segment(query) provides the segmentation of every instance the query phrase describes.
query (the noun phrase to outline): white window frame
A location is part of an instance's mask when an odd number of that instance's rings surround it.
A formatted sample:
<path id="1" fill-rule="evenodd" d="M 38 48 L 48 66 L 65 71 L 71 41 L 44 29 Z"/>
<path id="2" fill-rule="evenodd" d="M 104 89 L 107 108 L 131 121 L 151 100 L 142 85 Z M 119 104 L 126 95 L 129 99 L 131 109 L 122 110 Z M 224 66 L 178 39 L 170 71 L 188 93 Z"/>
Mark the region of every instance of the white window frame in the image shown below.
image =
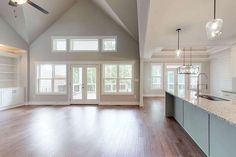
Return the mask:
<path id="1" fill-rule="evenodd" d="M 117 40 L 117 36 L 108 36 L 106 37 L 102 37 L 101 40 L 101 52 L 117 52 L 117 43 L 118 45 Z M 104 50 L 103 44 L 104 40 L 106 40 L 107 39 L 114 39 L 116 43 L 115 50 Z"/>
<path id="2" fill-rule="evenodd" d="M 51 48 L 52 52 L 59 53 L 64 53 L 68 52 L 68 38 L 67 37 L 59 36 L 55 37 L 57 36 L 53 36 L 52 38 L 51 36 Z M 54 47 L 55 46 L 54 43 L 55 45 L 54 41 L 57 40 L 66 40 L 66 50 L 55 50 Z"/>
<path id="3" fill-rule="evenodd" d="M 85 52 L 100 52 L 100 42 L 99 37 L 95 36 L 88 36 L 84 37 L 80 36 L 81 37 L 70 37 L 69 40 L 69 52 L 82 52 L 80 53 Z M 97 40 L 98 42 L 98 46 L 97 44 L 98 48 L 97 50 L 73 50 L 72 47 L 72 43 L 73 45 L 72 41 L 75 40 Z"/>
<path id="4" fill-rule="evenodd" d="M 35 93 L 37 95 L 67 95 L 68 91 L 68 81 L 67 77 L 68 73 L 68 65 L 63 63 L 36 63 L 35 65 L 36 65 L 35 67 L 36 71 L 35 76 L 36 82 L 35 80 L 36 84 Z M 41 78 L 40 77 L 40 69 L 41 65 L 52 65 L 52 78 L 45 79 Z M 50 80 L 52 81 L 51 86 L 52 92 L 39 92 L 40 80 L 43 80 L 41 79 L 46 80 Z M 56 78 L 55 75 L 55 66 L 57 66 L 58 65 L 66 65 L 66 74 L 65 78 L 61 79 L 63 78 Z M 54 80 L 65 80 L 66 82 L 66 88 L 65 92 L 54 92 L 55 87 L 53 86 L 55 86 L 54 82 L 56 81 Z"/>
<path id="5" fill-rule="evenodd" d="M 163 64 L 157 63 L 151 63 L 151 74 L 150 72 L 151 77 L 150 75 L 151 79 L 150 83 L 152 91 L 153 90 L 162 90 L 163 88 Z M 153 66 L 160 66 L 161 70 L 160 75 L 161 73 L 161 76 L 153 76 L 152 73 L 153 69 Z M 153 78 L 155 77 L 156 78 L 160 78 L 160 88 L 154 88 L 153 83 Z"/>
<path id="6" fill-rule="evenodd" d="M 191 79 L 192 77 L 196 77 L 197 79 L 197 75 L 193 76 L 194 75 L 189 75 L 189 86 L 190 90 L 197 90 L 197 86 L 196 88 L 191 88 L 192 85 L 190 84 L 192 84 Z M 199 73 L 201 73 L 201 63 L 195 63 L 192 65 L 199 66 Z M 201 78 L 200 77 L 200 79 L 201 79 Z M 201 83 L 201 80 L 200 81 Z"/>
<path id="7" fill-rule="evenodd" d="M 77 52 L 84 53 L 82 52 L 86 53 L 90 52 L 107 53 L 117 52 L 118 47 L 118 43 L 117 36 L 52 36 L 51 39 L 51 51 L 59 54 L 62 53 L 76 53 L 80 54 Z M 96 50 L 73 50 L 72 47 L 72 43 L 71 41 L 77 39 L 94 39 L 98 40 L 98 49 Z M 115 39 L 116 43 L 116 45 L 115 50 L 104 50 L 103 47 L 103 40 L 105 39 Z M 56 40 L 57 39 L 65 39 L 66 41 L 66 50 L 54 50 L 54 40 Z"/>
<path id="8" fill-rule="evenodd" d="M 119 63 L 115 63 L 109 62 L 111 63 L 106 63 L 102 64 L 102 95 L 134 95 L 134 63 L 125 63 L 121 62 Z M 119 78 L 119 65 L 131 65 L 132 67 L 132 71 L 131 86 L 131 92 L 119 92 L 119 84 L 120 80 L 121 80 L 126 78 Z M 116 88 L 116 92 L 105 92 L 105 80 L 110 78 L 105 78 L 105 66 L 108 65 L 116 65 L 117 67 L 117 78 L 112 78 L 117 80 Z"/>

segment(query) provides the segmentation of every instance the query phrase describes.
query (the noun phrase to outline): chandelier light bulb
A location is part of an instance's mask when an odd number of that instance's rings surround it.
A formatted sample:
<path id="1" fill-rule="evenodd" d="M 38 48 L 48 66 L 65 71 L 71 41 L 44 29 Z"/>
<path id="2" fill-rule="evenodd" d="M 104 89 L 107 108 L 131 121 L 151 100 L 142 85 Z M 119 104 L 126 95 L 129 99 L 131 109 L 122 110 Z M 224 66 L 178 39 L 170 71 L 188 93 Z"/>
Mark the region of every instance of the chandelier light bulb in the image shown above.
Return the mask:
<path id="1" fill-rule="evenodd" d="M 11 1 L 20 5 L 21 5 L 27 2 L 29 0 L 11 0 Z"/>
<path id="2" fill-rule="evenodd" d="M 181 53 L 181 50 L 179 49 L 175 51 L 177 52 L 176 53 L 177 57 L 180 57 Z"/>

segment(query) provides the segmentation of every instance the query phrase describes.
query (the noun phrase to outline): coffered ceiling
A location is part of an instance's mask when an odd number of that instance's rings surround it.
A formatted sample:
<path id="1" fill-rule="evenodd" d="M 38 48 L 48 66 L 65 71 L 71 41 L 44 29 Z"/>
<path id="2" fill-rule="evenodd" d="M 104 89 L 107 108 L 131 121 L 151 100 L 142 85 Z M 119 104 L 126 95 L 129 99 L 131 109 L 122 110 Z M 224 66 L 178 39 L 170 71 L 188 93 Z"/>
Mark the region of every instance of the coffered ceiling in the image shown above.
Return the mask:
<path id="1" fill-rule="evenodd" d="M 205 27 L 206 23 L 213 18 L 213 0 L 177 0 L 179 1 L 171 0 L 151 0 L 148 2 L 150 0 L 138 0 L 138 15 L 147 15 L 147 19 L 139 19 L 139 32 L 145 32 L 139 37 L 146 40 L 140 40 L 141 53 L 141 57 L 148 58 L 146 57 L 151 57 L 153 53 L 161 53 L 163 48 L 168 48 L 172 49 L 177 47 L 177 34 L 175 30 L 178 28 L 182 28 L 181 35 L 181 47 L 191 47 L 201 49 L 206 49 L 211 53 L 220 49 L 224 49 L 232 45 L 236 40 L 236 31 L 235 27 L 236 23 L 236 13 L 235 15 L 236 1 L 234 0 L 217 0 L 217 17 L 224 19 L 223 34 L 219 39 L 211 41 L 207 39 Z M 147 2 L 148 6 L 144 7 L 139 4 Z"/>

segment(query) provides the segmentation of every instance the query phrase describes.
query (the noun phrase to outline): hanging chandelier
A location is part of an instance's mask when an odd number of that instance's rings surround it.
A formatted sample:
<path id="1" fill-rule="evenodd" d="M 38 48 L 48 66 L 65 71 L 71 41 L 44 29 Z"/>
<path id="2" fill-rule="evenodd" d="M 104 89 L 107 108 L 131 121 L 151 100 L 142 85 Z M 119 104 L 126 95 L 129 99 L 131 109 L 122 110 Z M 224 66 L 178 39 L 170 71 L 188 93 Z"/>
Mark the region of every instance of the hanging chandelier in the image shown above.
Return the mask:
<path id="1" fill-rule="evenodd" d="M 183 55 L 183 65 L 177 68 L 178 75 L 179 74 L 184 74 L 188 75 L 197 74 L 199 73 L 199 67 L 194 65 L 192 65 L 192 49 L 190 49 L 190 64 L 186 64 L 185 61 L 185 50 L 184 48 Z"/>
<path id="2" fill-rule="evenodd" d="M 216 18 L 216 0 L 214 0 L 214 19 L 213 19 L 206 24 L 206 30 L 208 39 L 210 39 L 210 40 L 220 36 L 222 34 L 223 20 L 219 18 Z"/>
<path id="3" fill-rule="evenodd" d="M 179 27 L 176 31 L 178 32 L 178 41 L 177 45 L 178 45 L 176 52 L 177 57 L 180 57 L 182 50 L 181 52 L 180 45 L 180 33 L 181 29 Z"/>

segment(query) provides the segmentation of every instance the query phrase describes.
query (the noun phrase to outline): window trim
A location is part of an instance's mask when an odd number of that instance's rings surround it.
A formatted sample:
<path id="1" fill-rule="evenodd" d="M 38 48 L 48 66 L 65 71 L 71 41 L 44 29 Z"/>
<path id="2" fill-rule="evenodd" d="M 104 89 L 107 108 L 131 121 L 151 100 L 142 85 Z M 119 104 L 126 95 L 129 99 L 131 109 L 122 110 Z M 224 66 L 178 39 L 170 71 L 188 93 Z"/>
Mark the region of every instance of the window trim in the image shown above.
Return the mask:
<path id="1" fill-rule="evenodd" d="M 68 65 L 65 63 L 51 63 L 44 62 L 40 63 L 35 63 L 35 85 L 36 83 L 35 90 L 35 95 L 43 96 L 58 95 L 62 95 L 64 96 L 68 94 Z M 52 65 L 52 78 L 38 78 L 41 76 L 38 76 L 38 72 L 40 71 L 40 65 L 48 65 L 46 64 L 51 65 Z M 47 92 L 49 93 L 43 92 L 39 92 L 39 87 L 40 83 L 38 82 L 41 80 L 50 80 L 52 81 L 51 86 L 52 92 Z M 64 79 L 62 78 L 55 78 L 55 66 L 58 65 L 66 65 L 66 75 Z M 54 84 L 55 80 L 64 80 L 66 81 L 66 85 L 65 89 L 66 88 L 65 92 L 54 92 L 55 86 L 54 88 Z M 39 66 L 39 70 L 38 68 Z"/>
<path id="2" fill-rule="evenodd" d="M 164 72 L 163 66 L 164 68 L 163 64 L 157 63 L 151 63 L 151 71 L 150 75 L 151 79 L 150 83 L 152 91 L 153 90 L 163 90 L 164 86 L 163 83 L 163 70 Z M 161 76 L 153 76 L 152 74 L 153 66 L 156 66 L 154 65 L 162 67 L 161 68 Z M 154 88 L 153 83 L 153 77 L 158 78 L 160 78 L 161 85 L 160 83 L 160 88 Z"/>
<path id="3" fill-rule="evenodd" d="M 135 81 L 134 76 L 134 63 L 122 62 L 110 62 L 106 63 L 103 63 L 102 66 L 102 81 L 101 79 L 102 84 L 102 88 L 101 88 L 102 90 L 101 95 L 107 96 L 118 95 L 122 96 L 122 95 L 126 96 L 127 95 L 134 95 L 134 82 L 135 84 L 134 79 Z M 131 80 L 131 92 L 119 92 L 119 85 L 120 79 L 122 80 L 122 78 L 121 78 L 119 78 L 119 65 L 131 65 L 132 67 L 132 77 L 131 79 L 127 78 L 123 78 L 124 79 L 128 79 Z M 117 80 L 117 88 L 116 92 L 105 92 L 105 65 L 116 65 L 117 67 L 117 78 L 113 78 Z M 109 79 L 113 79 L 111 78 L 106 78 Z"/>
<path id="4" fill-rule="evenodd" d="M 93 52 L 100 53 L 110 53 L 117 52 L 118 46 L 118 41 L 117 36 L 51 36 L 51 51 L 54 53 L 62 54 L 67 53 L 89 53 L 87 52 L 95 53 Z M 71 44 L 72 46 L 71 40 L 73 40 L 74 39 L 97 39 L 98 41 L 98 49 L 96 50 L 72 50 L 71 48 Z M 112 50 L 103 50 L 103 39 L 115 39 L 116 43 L 116 46 L 114 51 Z M 66 41 L 66 50 L 54 50 L 54 40 L 56 40 L 57 39 L 65 39 Z"/>
<path id="5" fill-rule="evenodd" d="M 89 37 L 75 37 L 69 38 L 69 52 L 72 53 L 81 52 L 79 53 L 88 52 L 100 52 L 100 39 L 97 37 L 87 36 Z M 72 40 L 83 40 L 81 39 L 88 40 L 97 40 L 98 41 L 98 45 L 96 46 L 98 46 L 97 50 L 73 50 L 72 48 L 72 44 L 73 44 Z"/>
<path id="6" fill-rule="evenodd" d="M 59 36 L 57 36 L 53 37 L 55 36 L 51 37 L 51 51 L 54 53 L 64 53 L 68 52 L 68 38 L 67 37 Z M 61 39 L 66 40 L 66 50 L 55 50 L 54 47 L 54 40 L 60 40 Z"/>
<path id="7" fill-rule="evenodd" d="M 109 36 L 111 37 L 108 36 L 106 37 L 102 37 L 101 40 L 101 51 L 102 53 L 106 53 L 117 52 L 117 48 L 118 50 L 117 45 L 117 36 Z M 116 50 L 104 50 L 103 44 L 104 40 L 106 40 L 107 39 L 115 39 L 116 44 L 115 49 Z"/>

